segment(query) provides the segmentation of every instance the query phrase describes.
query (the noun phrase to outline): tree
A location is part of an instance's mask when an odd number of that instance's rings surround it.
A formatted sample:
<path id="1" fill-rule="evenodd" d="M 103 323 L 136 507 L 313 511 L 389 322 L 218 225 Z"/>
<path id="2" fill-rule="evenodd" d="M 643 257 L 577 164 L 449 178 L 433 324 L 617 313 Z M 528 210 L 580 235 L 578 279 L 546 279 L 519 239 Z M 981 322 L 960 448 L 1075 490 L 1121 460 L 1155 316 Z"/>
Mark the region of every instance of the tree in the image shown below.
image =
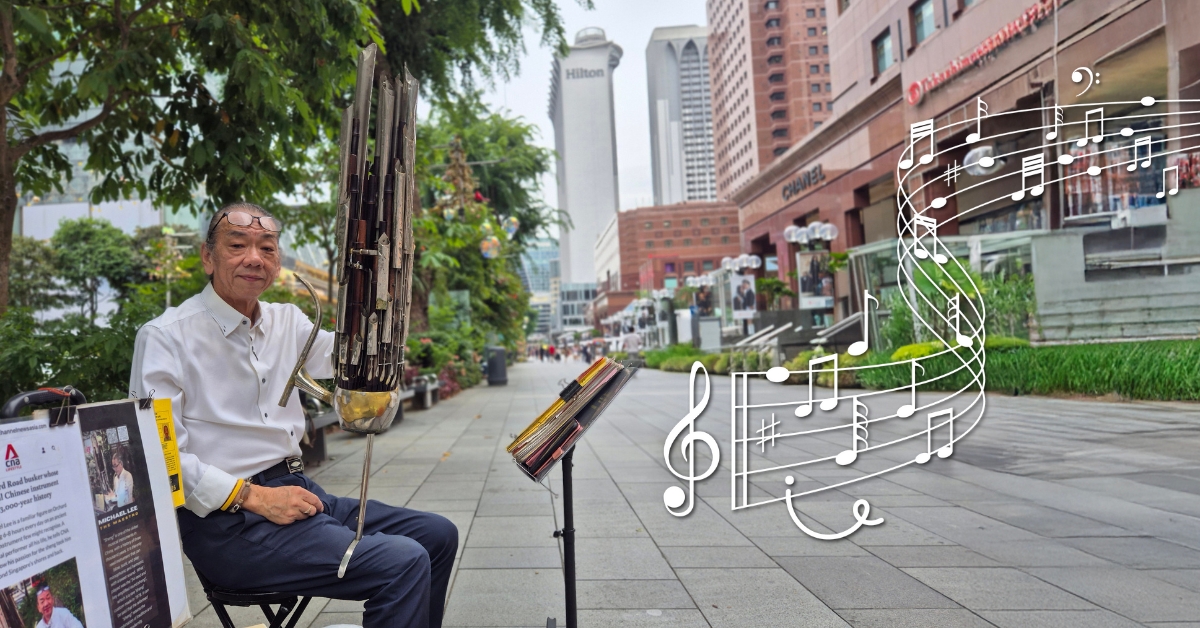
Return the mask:
<path id="1" fill-rule="evenodd" d="M 321 249 L 325 256 L 327 273 L 326 296 L 331 303 L 335 298 L 334 285 L 334 263 L 339 244 L 336 236 L 337 204 L 331 193 L 337 189 L 339 173 L 339 152 L 336 144 L 328 143 L 322 147 L 299 188 L 303 202 L 299 205 L 280 208 L 281 218 L 285 220 L 285 225 L 297 246 L 314 245 Z"/>
<path id="2" fill-rule="evenodd" d="M 524 34 L 527 29 L 540 28 L 542 45 L 553 46 L 565 52 L 566 44 L 562 19 L 556 0 L 440 0 L 421 3 L 419 10 L 404 18 L 399 14 L 404 7 L 385 0 L 377 0 L 374 7 L 379 19 L 381 35 L 386 43 L 387 59 L 393 68 L 407 67 L 422 83 L 422 88 L 439 97 L 448 97 L 459 87 L 472 88 L 477 74 L 487 81 L 506 79 L 519 72 L 519 59 L 525 50 Z M 592 9 L 592 0 L 575 0 L 582 6 Z"/>
<path id="3" fill-rule="evenodd" d="M 119 229 L 102 219 L 82 218 L 75 220 L 63 220 L 50 241 L 57 259 L 58 275 L 77 292 L 75 301 L 82 305 L 89 321 L 95 322 L 99 293 L 103 281 L 123 294 L 126 287 L 135 277 L 136 266 L 131 239 Z"/>
<path id="4" fill-rule="evenodd" d="M 775 277 L 762 277 L 755 280 L 755 287 L 759 294 L 764 295 L 767 301 L 768 310 L 772 310 L 777 309 L 780 297 L 786 297 L 793 298 L 797 296 L 796 293 L 789 288 L 788 284 Z"/>
<path id="5" fill-rule="evenodd" d="M 56 278 L 56 257 L 54 248 L 46 242 L 29 237 L 15 236 L 13 241 L 12 262 L 10 269 L 10 297 L 12 305 L 36 311 L 51 309 L 63 305 L 66 297 L 59 288 Z"/>
<path id="6" fill-rule="evenodd" d="M 69 176 L 73 168 L 57 145 L 64 140 L 88 144 L 87 169 L 101 177 L 88 199 L 96 203 L 135 195 L 154 199 L 159 206 L 210 210 L 228 201 L 245 198 L 265 201 L 295 185 L 311 146 L 331 138 L 352 85 L 356 56 L 362 45 L 379 39 L 374 14 L 363 0 L 307 0 L 288 4 L 285 11 L 275 1 L 217 0 L 201 3 L 184 0 L 116 0 L 110 4 L 92 1 L 0 3 L 0 132 L 6 140 L 0 144 L 0 314 L 10 302 L 9 271 L 14 220 L 19 194 L 45 194 Z M 391 0 L 376 0 L 390 10 Z"/>

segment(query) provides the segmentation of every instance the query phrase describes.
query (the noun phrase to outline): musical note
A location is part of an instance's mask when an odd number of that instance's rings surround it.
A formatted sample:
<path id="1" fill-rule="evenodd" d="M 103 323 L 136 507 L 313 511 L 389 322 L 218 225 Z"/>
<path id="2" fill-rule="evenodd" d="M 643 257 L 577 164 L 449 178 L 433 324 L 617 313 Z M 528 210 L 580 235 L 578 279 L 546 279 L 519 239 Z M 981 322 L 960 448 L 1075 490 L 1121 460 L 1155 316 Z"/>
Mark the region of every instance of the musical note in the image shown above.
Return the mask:
<path id="1" fill-rule="evenodd" d="M 855 461 L 860 450 L 859 444 L 862 443 L 862 449 L 869 448 L 867 422 L 868 407 L 855 396 L 853 400 L 853 410 L 851 448 L 841 452 L 834 458 L 837 464 L 843 466 L 849 465 Z"/>
<path id="2" fill-rule="evenodd" d="M 1058 137 L 1059 131 L 1059 127 L 1062 125 L 1064 116 L 1062 107 L 1054 106 L 1054 119 L 1053 130 L 1045 135 L 1047 140 L 1054 140 Z"/>
<path id="3" fill-rule="evenodd" d="M 1152 138 L 1147 136 L 1136 140 L 1133 148 L 1134 161 L 1126 169 L 1132 173 L 1139 165 L 1143 168 L 1149 168 L 1151 161 L 1152 146 L 1151 144 Z M 1139 149 L 1145 145 L 1146 153 L 1146 159 L 1138 164 L 1138 157 Z"/>
<path id="4" fill-rule="evenodd" d="M 916 238 L 914 255 L 920 259 L 926 259 L 931 257 L 931 253 L 925 246 L 916 228 L 920 226 L 926 227 L 926 235 L 933 235 L 933 249 L 932 257 L 935 262 L 939 264 L 943 264 L 947 263 L 948 259 L 944 254 L 937 253 L 937 243 L 936 232 L 937 222 L 935 219 L 918 214 L 913 217 L 914 226 L 913 233 Z"/>
<path id="5" fill-rule="evenodd" d="M 709 378 L 706 370 L 700 362 L 693 362 L 689 383 L 689 412 L 670 431 L 664 445 L 664 458 L 670 472 L 676 477 L 688 483 L 687 494 L 680 486 L 671 486 L 665 490 L 663 498 L 665 506 L 672 515 L 682 517 L 690 513 L 694 507 L 695 483 L 712 475 L 717 469 L 721 453 L 714 438 L 708 433 L 695 431 L 695 422 L 706 407 L 710 396 Z M 711 455 L 711 462 L 707 470 L 697 476 L 695 468 L 695 441 L 701 441 L 709 448 Z M 673 467 L 671 459 L 671 449 L 686 427 L 689 433 L 681 439 L 680 446 L 683 457 L 690 465 L 686 475 L 678 471 Z M 699 404 L 695 404 L 695 382 L 698 369 L 704 373 L 704 392 Z M 686 504 L 686 508 L 681 512 L 675 511 Z"/>
<path id="6" fill-rule="evenodd" d="M 1167 194 L 1176 195 L 1178 191 L 1179 176 L 1178 167 L 1177 165 L 1163 169 L 1163 191 L 1156 193 L 1156 198 L 1162 199 Z M 1167 191 L 1166 180 L 1167 182 L 1167 173 L 1173 171 L 1175 174 L 1175 185 Z"/>
<path id="7" fill-rule="evenodd" d="M 924 464 L 930 460 L 934 451 L 932 443 L 932 438 L 935 427 L 933 419 L 945 416 L 949 417 L 946 423 L 949 427 L 949 443 L 936 450 L 937 456 L 944 459 L 953 454 L 954 432 L 953 434 L 954 408 L 929 413 L 927 416 L 927 451 L 921 453 L 916 456 L 915 461 L 919 464 Z"/>
<path id="8" fill-rule="evenodd" d="M 869 294 L 865 289 L 863 293 L 864 296 L 862 318 L 862 330 L 863 340 L 852 343 L 848 349 L 848 354 L 852 356 L 859 356 L 864 354 L 869 348 L 869 301 L 874 301 L 877 309 L 879 305 L 878 300 Z"/>
<path id="9" fill-rule="evenodd" d="M 955 160 L 951 166 L 948 166 L 945 176 L 948 186 L 956 183 L 959 173 L 962 169 Z M 945 206 L 947 202 L 946 197 L 936 197 L 931 203 L 931 208 L 939 209 Z"/>
<path id="10" fill-rule="evenodd" d="M 764 419 L 760 421 L 761 428 L 756 432 L 761 435 L 759 441 L 760 451 L 765 453 L 765 446 L 768 439 L 772 447 L 774 447 L 776 438 L 776 432 L 775 428 L 781 424 L 775 418 L 775 414 L 772 413 L 771 423 L 768 425 Z M 769 429 L 769 436 L 767 433 Z"/>
<path id="11" fill-rule="evenodd" d="M 982 138 L 981 131 L 981 125 L 982 119 L 988 116 L 988 104 L 980 98 L 977 97 L 977 127 L 976 132 L 968 134 L 966 141 L 968 143 L 973 143 L 978 141 Z"/>
<path id="12" fill-rule="evenodd" d="M 971 346 L 973 342 L 972 338 L 965 335 L 960 332 L 961 319 L 960 294 L 955 294 L 949 303 L 950 314 L 948 318 L 951 322 L 951 326 L 956 333 L 956 340 L 960 346 Z"/>
<path id="13" fill-rule="evenodd" d="M 1103 128 L 1104 128 L 1104 108 L 1097 108 L 1085 112 L 1085 121 L 1084 136 L 1076 142 L 1077 146 L 1082 147 L 1087 144 L 1088 134 L 1088 128 L 1092 121 L 1093 115 L 1097 113 L 1098 121 L 1098 134 L 1091 136 L 1092 143 L 1098 143 L 1102 141 L 1104 136 Z"/>
<path id="14" fill-rule="evenodd" d="M 807 417 L 812 412 L 813 400 L 813 387 L 818 373 L 821 369 L 814 370 L 814 366 L 829 362 L 833 362 L 833 397 L 821 401 L 820 408 L 825 411 L 835 409 L 838 403 L 838 381 L 839 377 L 838 356 L 837 353 L 812 359 L 808 363 L 808 402 L 798 405 L 794 413 L 797 418 Z"/>
<path id="15" fill-rule="evenodd" d="M 915 156 L 917 142 L 927 137 L 929 138 L 929 152 L 919 158 L 919 163 L 923 165 L 928 164 L 933 160 L 933 156 L 935 152 L 934 137 L 935 132 L 934 127 L 934 121 L 931 119 L 911 124 L 910 129 L 910 145 L 908 149 L 911 157 Z M 901 160 L 899 164 L 900 169 L 910 169 L 914 164 L 912 158 Z"/>
<path id="16" fill-rule="evenodd" d="M 1040 182 L 1029 190 L 1033 196 L 1040 196 L 1044 190 L 1044 157 L 1040 152 L 1038 154 L 1026 157 L 1022 159 L 1021 184 L 1022 188 L 1017 192 L 1013 193 L 1011 197 L 1014 201 L 1022 200 L 1025 196 L 1025 189 L 1027 179 L 1036 175 Z"/>
<path id="17" fill-rule="evenodd" d="M 900 407 L 897 412 L 897 416 L 901 418 L 906 418 L 910 417 L 915 413 L 916 405 L 916 391 L 917 387 L 916 370 L 919 367 L 924 375 L 925 371 L 923 365 L 918 364 L 916 358 L 910 361 L 911 368 L 910 403 Z"/>

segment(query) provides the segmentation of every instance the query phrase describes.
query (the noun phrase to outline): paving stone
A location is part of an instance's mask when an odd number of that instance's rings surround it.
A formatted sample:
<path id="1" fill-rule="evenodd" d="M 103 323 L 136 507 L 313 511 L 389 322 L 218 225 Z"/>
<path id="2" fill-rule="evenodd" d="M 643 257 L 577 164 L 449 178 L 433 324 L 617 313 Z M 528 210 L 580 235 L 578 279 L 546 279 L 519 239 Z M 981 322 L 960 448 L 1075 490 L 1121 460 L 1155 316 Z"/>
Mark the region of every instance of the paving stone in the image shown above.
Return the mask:
<path id="1" fill-rule="evenodd" d="M 578 610 L 578 624 L 591 628 L 618 627 L 638 628 L 645 626 L 670 626 L 674 628 L 708 628 L 709 624 L 704 619 L 700 612 L 693 609 L 646 609 L 642 610 Z M 558 625 L 565 626 L 561 621 Z"/>
<path id="2" fill-rule="evenodd" d="M 992 628 L 993 624 L 986 621 L 971 611 L 963 609 L 887 609 L 885 610 L 840 610 L 839 615 L 855 628 Z"/>
<path id="3" fill-rule="evenodd" d="M 788 536 L 776 537 L 752 537 L 751 539 L 763 552 L 772 557 L 807 556 L 870 556 L 867 551 L 850 541 L 837 541 L 833 542 L 816 539 L 797 532 Z M 819 526 L 809 526 L 817 532 L 829 532 Z"/>
<path id="4" fill-rule="evenodd" d="M 433 500 L 411 499 L 405 505 L 405 507 L 428 512 L 435 512 L 443 514 L 452 511 L 460 511 L 475 512 L 479 501 L 475 499 L 461 500 Z"/>
<path id="5" fill-rule="evenodd" d="M 562 557 L 558 547 L 531 547 L 509 548 L 471 547 L 462 551 L 461 569 L 489 569 L 493 568 L 514 569 L 534 568 L 541 569 L 557 569 L 562 567 Z"/>
<path id="6" fill-rule="evenodd" d="M 459 569 L 450 593 L 443 625 L 451 626 L 545 626 L 546 617 L 563 616 L 564 602 L 562 571 L 557 569 L 538 570 L 532 569 Z"/>
<path id="7" fill-rule="evenodd" d="M 1089 600 L 1100 606 L 1140 622 L 1190 621 L 1200 617 L 1200 593 L 1181 588 L 1137 571 L 1119 567 L 1079 567 L 1075 568 L 1035 568 L 1026 570 L 1037 577 Z"/>
<path id="8" fill-rule="evenodd" d="M 711 626 L 715 628 L 747 626 L 749 621 L 760 626 L 810 628 L 843 627 L 848 625 L 824 603 L 781 568 L 767 569 L 677 569 L 678 576 Z"/>
<path id="9" fill-rule="evenodd" d="M 621 579 L 625 580 L 670 578 L 674 575 L 670 567 L 650 538 L 577 538 L 576 543 L 576 562 L 577 576 L 582 579 Z"/>
<path id="10" fill-rule="evenodd" d="M 677 546 L 660 548 L 672 568 L 774 568 L 779 567 L 771 558 L 755 547 L 684 547 Z"/>
<path id="11" fill-rule="evenodd" d="M 1000 628 L 1136 628 L 1141 624 L 1105 610 L 1074 611 L 980 611 L 980 615 Z M 1155 624 L 1156 628 L 1161 624 Z"/>
<path id="12" fill-rule="evenodd" d="M 945 545 L 947 546 L 870 546 L 867 550 L 895 567 L 997 567 L 1002 565 L 991 559 L 961 546 Z"/>
<path id="13" fill-rule="evenodd" d="M 831 608 L 838 609 L 939 608 L 957 608 L 958 604 L 900 570 L 873 556 L 858 557 L 827 557 L 777 558 L 778 563 L 790 574 Z"/>
<path id="14" fill-rule="evenodd" d="M 1124 566 L 1136 568 L 1200 568 L 1200 552 L 1177 544 L 1150 537 L 1101 537 L 1095 538 L 1063 539 L 1063 543 Z"/>
<path id="15" fill-rule="evenodd" d="M 1159 570 L 1143 570 L 1142 573 L 1146 574 L 1171 583 L 1191 590 L 1200 592 L 1200 570 L 1183 570 L 1179 569 L 1167 570 Z"/>
<path id="16" fill-rule="evenodd" d="M 679 581 L 674 578 L 667 580 L 577 580 L 578 605 L 580 609 L 665 609 L 669 608 L 694 609 L 695 605 L 687 591 Z"/>
<path id="17" fill-rule="evenodd" d="M 471 532 L 463 545 L 467 547 L 558 547 L 558 541 L 551 535 L 557 527 L 551 516 L 528 516 L 526 517 L 474 517 Z"/>
<path id="18" fill-rule="evenodd" d="M 999 521 L 1048 537 L 1079 537 L 1125 535 L 1133 533 L 1122 528 L 1029 502 L 985 502 L 966 501 L 957 503 L 961 506 Z"/>
<path id="19" fill-rule="evenodd" d="M 1069 546 L 1063 545 L 1061 540 L 1042 539 L 1031 541 L 1007 541 L 985 542 L 973 541 L 969 543 L 970 549 L 1008 566 L 1019 567 L 1035 567 L 1112 566 L 1110 562 Z"/>
<path id="20" fill-rule="evenodd" d="M 1000 610 L 1091 609 L 1096 607 L 1087 601 L 1020 571 L 1009 568 L 904 568 L 905 572 L 971 610 L 995 609 Z"/>

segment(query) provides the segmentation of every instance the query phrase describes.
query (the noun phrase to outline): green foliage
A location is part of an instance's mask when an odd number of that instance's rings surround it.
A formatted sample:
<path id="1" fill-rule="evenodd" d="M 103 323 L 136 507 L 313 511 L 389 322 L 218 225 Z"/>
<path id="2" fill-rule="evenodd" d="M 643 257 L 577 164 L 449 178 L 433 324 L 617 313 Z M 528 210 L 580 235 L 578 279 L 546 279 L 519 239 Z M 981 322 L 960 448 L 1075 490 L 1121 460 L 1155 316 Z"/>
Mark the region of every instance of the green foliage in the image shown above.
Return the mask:
<path id="1" fill-rule="evenodd" d="M 1027 339 L 999 336 L 993 336 L 989 335 L 985 340 L 984 344 L 986 351 L 1002 351 L 1017 348 L 1027 348 L 1031 346 Z"/>
<path id="2" fill-rule="evenodd" d="M 731 355 L 727 353 L 722 353 L 714 364 L 712 371 L 717 374 L 728 374 L 730 371 L 730 367 Z"/>
<path id="3" fill-rule="evenodd" d="M 843 252 L 831 252 L 829 255 L 829 261 L 827 266 L 829 273 L 836 273 L 848 266 L 849 260 L 849 253 Z"/>
<path id="4" fill-rule="evenodd" d="M 904 361 L 913 359 L 926 357 L 942 351 L 945 347 L 940 341 L 931 341 L 933 342 L 916 343 L 905 345 L 898 348 L 891 355 L 891 361 Z"/>
<path id="5" fill-rule="evenodd" d="M 660 363 L 659 368 L 664 371 L 683 372 L 690 372 L 693 363 L 697 360 L 699 356 L 681 356 L 675 356 L 667 357 Z"/>
<path id="6" fill-rule="evenodd" d="M 783 364 L 787 369 L 792 372 L 784 383 L 799 385 L 808 383 L 809 379 L 808 369 L 810 360 L 823 356 L 826 353 L 822 347 L 816 347 L 815 349 L 806 351 L 801 351 L 791 360 Z"/>
<path id="7" fill-rule="evenodd" d="M 1029 323 L 1036 310 L 1033 274 L 1015 274 L 1001 273 L 984 281 L 984 304 L 986 308 L 986 316 L 985 327 L 989 334 L 1026 338 L 1029 334 Z"/>
<path id="8" fill-rule="evenodd" d="M 85 614 L 80 589 L 80 577 L 75 557 L 34 576 L 32 586 L 24 592 L 25 596 L 17 611 L 26 628 L 35 626 L 43 619 L 37 607 L 37 590 L 44 586 L 48 586 L 55 601 L 55 606 L 67 608 L 84 626 L 87 621 Z"/>
<path id="9" fill-rule="evenodd" d="M 628 353 L 624 351 L 614 351 L 607 356 L 614 361 L 626 361 L 629 357 Z"/>
<path id="10" fill-rule="evenodd" d="M 755 279 L 755 286 L 758 293 L 764 295 L 767 299 L 769 310 L 773 310 L 778 309 L 779 301 L 780 297 L 793 297 L 797 296 L 786 283 L 776 277 L 764 277 Z"/>
<path id="11" fill-rule="evenodd" d="M 838 363 L 839 369 L 846 369 L 852 367 L 861 366 L 869 363 L 869 356 L 852 356 L 847 353 L 838 354 Z M 837 374 L 839 387 L 855 387 L 859 385 L 858 372 L 853 370 L 839 370 Z M 822 369 L 817 375 L 817 385 L 825 387 L 832 387 L 834 375 L 832 362 L 821 364 Z"/>
<path id="12" fill-rule="evenodd" d="M 659 369 L 666 359 L 674 357 L 693 357 L 703 355 L 703 352 L 689 344 L 676 344 L 665 348 L 645 351 L 643 354 L 647 368 Z"/>
<path id="13" fill-rule="evenodd" d="M 717 365 L 721 357 L 721 354 L 707 354 L 698 357 L 698 359 L 709 373 L 714 373 Z M 689 371 L 690 373 L 690 366 Z"/>
<path id="14" fill-rule="evenodd" d="M 90 320 L 95 320 L 98 295 L 104 281 L 123 296 L 127 291 L 127 284 L 133 279 L 136 265 L 131 238 L 104 219 L 82 218 L 62 221 L 51 239 L 51 246 L 55 254 L 57 273 L 75 293 L 74 301 L 82 306 Z"/>
<path id="15" fill-rule="evenodd" d="M 15 307 L 26 308 L 37 311 L 59 307 L 67 303 L 67 296 L 58 285 L 57 261 L 54 248 L 47 243 L 30 237 L 14 236 L 9 278 L 10 304 Z"/>
<path id="16" fill-rule="evenodd" d="M 894 350 L 900 347 L 914 342 L 913 323 L 912 312 L 899 289 L 887 294 L 883 299 L 884 305 L 889 311 L 887 318 L 880 324 L 880 334 L 883 340 L 883 350 Z"/>

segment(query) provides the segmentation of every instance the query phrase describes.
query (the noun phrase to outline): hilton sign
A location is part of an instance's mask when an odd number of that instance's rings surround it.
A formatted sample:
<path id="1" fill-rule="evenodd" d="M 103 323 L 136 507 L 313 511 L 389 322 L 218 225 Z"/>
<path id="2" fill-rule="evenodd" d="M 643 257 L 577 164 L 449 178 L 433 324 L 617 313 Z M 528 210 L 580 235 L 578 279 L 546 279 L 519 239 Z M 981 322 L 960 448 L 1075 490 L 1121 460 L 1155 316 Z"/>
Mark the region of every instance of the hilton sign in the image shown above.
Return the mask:
<path id="1" fill-rule="evenodd" d="M 605 70 L 601 69 L 574 68 L 576 69 L 566 69 L 566 79 L 583 79 L 605 77 Z"/>
<path id="2" fill-rule="evenodd" d="M 809 170 L 805 171 L 783 186 L 782 191 L 782 197 L 785 201 L 801 193 L 811 186 L 815 186 L 825 179 L 822 169 L 822 166 L 819 164 Z"/>

